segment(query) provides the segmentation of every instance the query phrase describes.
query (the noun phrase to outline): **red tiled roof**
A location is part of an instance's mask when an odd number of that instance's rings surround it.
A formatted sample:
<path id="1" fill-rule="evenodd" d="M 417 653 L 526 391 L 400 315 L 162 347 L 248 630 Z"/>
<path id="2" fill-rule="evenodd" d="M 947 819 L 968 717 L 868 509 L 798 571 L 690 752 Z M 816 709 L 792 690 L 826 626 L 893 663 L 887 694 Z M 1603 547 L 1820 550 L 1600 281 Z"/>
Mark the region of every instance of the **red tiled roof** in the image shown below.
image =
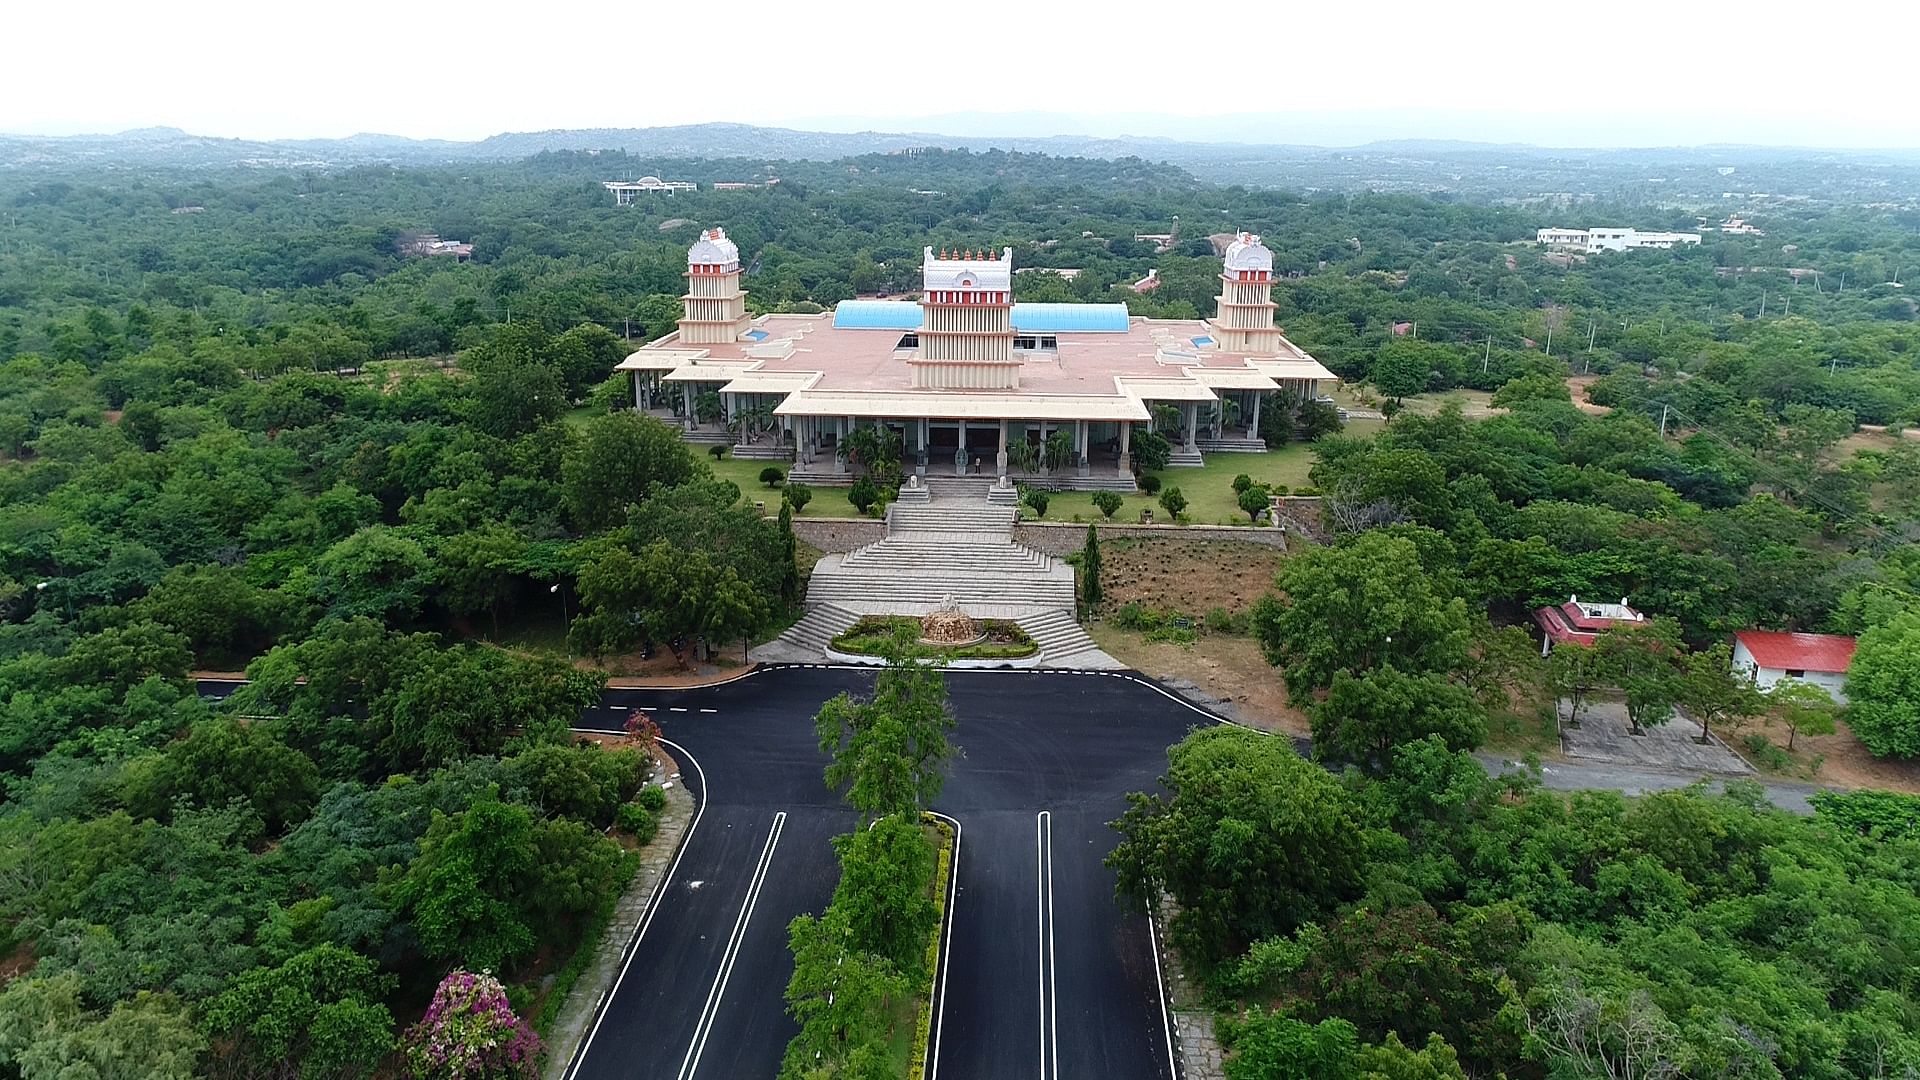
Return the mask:
<path id="1" fill-rule="evenodd" d="M 1753 630 L 1736 632 L 1736 638 L 1763 668 L 1838 673 L 1848 671 L 1855 650 L 1856 639 L 1850 636 Z"/>

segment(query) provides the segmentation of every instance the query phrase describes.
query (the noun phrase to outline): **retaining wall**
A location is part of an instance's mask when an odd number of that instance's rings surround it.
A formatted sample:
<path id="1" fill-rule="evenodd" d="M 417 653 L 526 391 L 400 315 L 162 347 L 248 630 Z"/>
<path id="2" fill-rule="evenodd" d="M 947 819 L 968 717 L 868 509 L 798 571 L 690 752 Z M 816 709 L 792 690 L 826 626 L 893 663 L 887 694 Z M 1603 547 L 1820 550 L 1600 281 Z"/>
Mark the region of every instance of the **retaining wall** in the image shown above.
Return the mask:
<path id="1" fill-rule="evenodd" d="M 1097 522 L 1098 531 L 1102 539 L 1133 537 L 1203 540 L 1235 540 L 1283 549 L 1287 548 L 1287 530 L 1268 527 L 1203 525 L 1186 525 Z M 823 553 L 845 553 L 887 537 L 886 522 L 869 519 L 845 518 L 797 518 L 792 521 L 796 537 Z M 1013 539 L 1020 544 L 1058 556 L 1077 551 L 1084 545 L 1086 523 L 1023 521 L 1014 526 Z"/>

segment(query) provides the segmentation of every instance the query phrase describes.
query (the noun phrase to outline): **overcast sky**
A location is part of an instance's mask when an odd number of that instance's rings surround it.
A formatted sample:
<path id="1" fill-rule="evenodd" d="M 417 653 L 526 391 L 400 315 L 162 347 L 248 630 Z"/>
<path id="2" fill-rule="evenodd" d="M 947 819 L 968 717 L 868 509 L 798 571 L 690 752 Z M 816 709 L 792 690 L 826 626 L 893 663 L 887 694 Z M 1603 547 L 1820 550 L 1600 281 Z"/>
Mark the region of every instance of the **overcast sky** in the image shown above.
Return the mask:
<path id="1" fill-rule="evenodd" d="M 19 1 L 0 20 L 0 131 L 55 134 L 167 125 L 209 135 L 257 138 L 342 136 L 362 132 L 460 139 L 549 128 L 636 127 L 716 121 L 811 127 L 938 130 L 953 134 L 1126 134 L 1343 145 L 1381 138 L 1472 138 L 1578 147 L 1731 142 L 1834 146 L 1920 147 L 1920 82 L 1912 52 L 1920 24 L 1916 0 L 1783 4 L 1760 0 L 1439 3 L 1398 0 L 1207 3 L 842 3 L 835 0 L 543 0 L 539 2 L 340 0 L 318 3 L 93 0 L 89 3 Z M 1219 24 L 1231 12 L 1245 27 Z"/>

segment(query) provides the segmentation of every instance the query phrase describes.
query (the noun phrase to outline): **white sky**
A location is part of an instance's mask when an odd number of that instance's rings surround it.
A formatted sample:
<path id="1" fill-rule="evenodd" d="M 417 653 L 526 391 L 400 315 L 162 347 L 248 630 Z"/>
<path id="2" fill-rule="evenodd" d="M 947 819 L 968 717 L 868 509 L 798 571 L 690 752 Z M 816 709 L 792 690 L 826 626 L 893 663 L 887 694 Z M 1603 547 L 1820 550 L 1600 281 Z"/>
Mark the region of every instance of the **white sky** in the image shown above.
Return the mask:
<path id="1" fill-rule="evenodd" d="M 1920 17 L 1916 0 L 1784 4 L 1778 0 L 1622 0 L 1618 2 L 1338 0 L 1201 2 L 846 3 L 841 0 L 463 0 L 343 0 L 297 5 L 270 0 L 15 2 L 0 20 L 0 131 L 52 134 L 165 125 L 209 135 L 256 138 L 341 136 L 363 131 L 460 139 L 549 128 L 638 127 L 720 120 L 764 124 L 924 130 L 930 116 L 949 134 L 1033 133 L 1032 122 L 952 114 L 1044 112 L 1046 126 L 1093 134 L 1138 134 L 1346 144 L 1387 137 L 1477 138 L 1581 146 L 1732 142 L 1837 146 L 1920 146 L 1920 79 L 1912 58 Z M 1248 25 L 1209 31 L 1227 12 Z"/>

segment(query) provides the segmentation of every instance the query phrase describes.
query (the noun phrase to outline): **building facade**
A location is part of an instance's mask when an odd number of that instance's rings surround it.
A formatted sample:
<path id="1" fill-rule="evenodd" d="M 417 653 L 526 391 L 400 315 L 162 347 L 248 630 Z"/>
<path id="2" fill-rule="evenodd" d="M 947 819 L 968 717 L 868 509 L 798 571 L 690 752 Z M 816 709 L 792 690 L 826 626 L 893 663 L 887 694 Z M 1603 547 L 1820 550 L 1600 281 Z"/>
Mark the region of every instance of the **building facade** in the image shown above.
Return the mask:
<path id="1" fill-rule="evenodd" d="M 1164 320 L 1130 317 L 1122 304 L 1021 304 L 1015 298 L 1011 248 L 996 252 L 923 249 L 923 285 L 918 300 L 850 300 L 823 314 L 747 314 L 737 246 L 717 227 L 690 247 L 682 317 L 676 330 L 636 350 L 618 367 L 632 374 L 635 408 L 673 419 L 690 441 L 729 444 L 737 457 L 791 460 L 793 478 L 820 483 L 849 483 L 861 468 L 848 454 L 848 438 L 860 428 L 878 427 L 897 435 L 906 469 L 916 475 L 998 475 L 1051 487 L 1133 489 L 1132 441 L 1137 429 L 1157 428 L 1173 442 L 1172 465 L 1200 465 L 1207 453 L 1264 450 L 1261 423 L 1291 422 L 1283 403 L 1319 399 L 1336 377 L 1286 339 L 1274 322 L 1271 254 L 1254 234 L 1238 233 L 1223 259 L 1214 319 Z"/>
<path id="2" fill-rule="evenodd" d="M 1745 630 L 1736 633 L 1732 662 L 1735 670 L 1748 673 L 1761 691 L 1769 691 L 1781 680 L 1791 678 L 1814 684 L 1826 690 L 1838 704 L 1846 705 L 1845 680 L 1855 649 L 1856 639 L 1849 636 L 1824 634 Z"/>
<path id="3" fill-rule="evenodd" d="M 1536 243 L 1546 246 L 1592 252 L 1644 249 L 1670 249 L 1676 246 L 1698 245 L 1701 241 L 1700 233 L 1642 231 L 1618 227 L 1599 227 L 1587 229 L 1571 229 L 1554 227 L 1537 230 Z"/>

